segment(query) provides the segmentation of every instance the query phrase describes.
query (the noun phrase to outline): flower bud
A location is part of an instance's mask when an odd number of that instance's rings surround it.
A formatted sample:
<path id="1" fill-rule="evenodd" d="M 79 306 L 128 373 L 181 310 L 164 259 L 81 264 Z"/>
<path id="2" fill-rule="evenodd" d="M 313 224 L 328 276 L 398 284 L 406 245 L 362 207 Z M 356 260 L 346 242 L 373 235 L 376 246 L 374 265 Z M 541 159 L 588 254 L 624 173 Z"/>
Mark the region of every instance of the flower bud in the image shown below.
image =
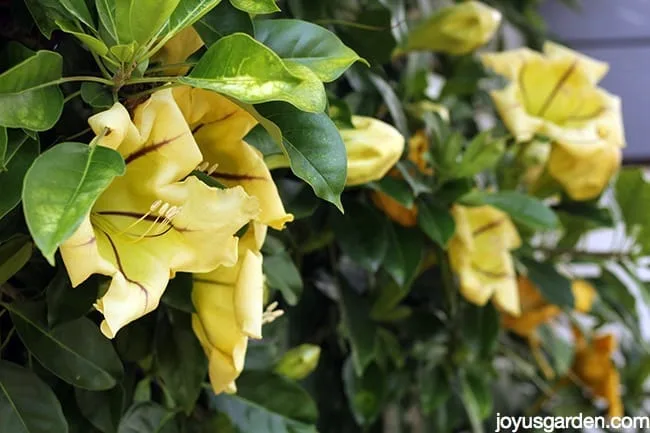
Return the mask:
<path id="1" fill-rule="evenodd" d="M 300 380 L 306 377 L 315 370 L 318 364 L 321 350 L 319 346 L 308 344 L 303 344 L 292 349 L 287 352 L 275 367 L 275 372 L 291 379 Z"/>
<path id="2" fill-rule="evenodd" d="M 436 51 L 456 55 L 468 54 L 488 42 L 494 35 L 501 21 L 502 16 L 499 11 L 478 1 L 469 1 L 443 8 L 425 20 L 409 34 L 405 45 L 402 49 L 403 52 L 418 50 Z"/>
<path id="3" fill-rule="evenodd" d="M 405 141 L 403 137 L 394 127 L 374 118 L 359 116 L 352 116 L 352 122 L 356 129 L 347 129 L 339 130 L 346 147 L 348 164 L 346 186 L 353 186 L 358 185 L 381 179 L 399 159 L 404 149 Z"/>

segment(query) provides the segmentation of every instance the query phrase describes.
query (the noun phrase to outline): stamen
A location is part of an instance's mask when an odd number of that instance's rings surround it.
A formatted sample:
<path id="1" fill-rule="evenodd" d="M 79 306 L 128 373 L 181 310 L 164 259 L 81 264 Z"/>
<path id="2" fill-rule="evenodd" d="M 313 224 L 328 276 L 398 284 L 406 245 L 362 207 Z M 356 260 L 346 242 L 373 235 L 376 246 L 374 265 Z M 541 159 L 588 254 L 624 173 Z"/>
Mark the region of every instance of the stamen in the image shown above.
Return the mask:
<path id="1" fill-rule="evenodd" d="M 212 175 L 216 170 L 218 166 L 218 163 L 214 163 L 208 170 L 207 173 L 208 175 Z"/>
<path id="2" fill-rule="evenodd" d="M 202 163 L 197 166 L 196 170 L 201 172 L 205 172 L 208 167 L 210 166 L 209 162 L 205 161 L 202 162 Z"/>
<path id="3" fill-rule="evenodd" d="M 163 201 L 161 200 L 155 200 L 151 205 L 148 212 L 147 212 L 135 221 L 125 228 L 119 232 L 119 234 L 123 234 L 134 227 L 147 218 L 154 212 L 163 205 Z"/>
<path id="4" fill-rule="evenodd" d="M 271 323 L 286 313 L 282 310 L 276 310 L 277 306 L 278 306 L 278 302 L 274 302 L 269 304 L 265 310 L 262 315 L 262 323 L 267 324 Z"/>

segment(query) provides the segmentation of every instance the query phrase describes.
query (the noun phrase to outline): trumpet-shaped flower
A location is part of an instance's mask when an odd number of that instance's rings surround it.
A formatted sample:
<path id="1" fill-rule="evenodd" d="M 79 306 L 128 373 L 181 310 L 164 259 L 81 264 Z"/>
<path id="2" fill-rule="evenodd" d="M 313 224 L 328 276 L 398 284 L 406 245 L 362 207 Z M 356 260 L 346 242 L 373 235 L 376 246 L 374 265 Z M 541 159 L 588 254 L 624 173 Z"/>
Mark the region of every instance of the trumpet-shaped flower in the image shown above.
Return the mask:
<path id="1" fill-rule="evenodd" d="M 376 207 L 381 210 L 394 221 L 405 227 L 412 227 L 417 225 L 418 210 L 415 204 L 410 207 L 404 206 L 387 194 L 380 191 L 373 191 L 371 195 L 372 200 Z M 428 156 L 430 147 L 429 139 L 424 131 L 420 130 L 409 140 L 408 147 L 408 160 L 412 162 L 422 174 L 429 175 L 433 174 L 433 170 L 430 159 Z M 396 170 L 392 170 L 388 175 L 400 178 L 401 174 Z"/>
<path id="2" fill-rule="evenodd" d="M 606 335 L 596 336 L 592 339 L 591 344 L 588 344 L 581 332 L 574 328 L 576 340 L 576 351 L 572 371 L 585 386 L 590 389 L 594 396 L 605 399 L 609 405 L 608 414 L 612 417 L 619 417 L 624 415 L 624 409 L 621 397 L 621 386 L 619 373 L 611 358 L 616 349 L 617 343 L 613 335 Z"/>
<path id="3" fill-rule="evenodd" d="M 499 27 L 502 17 L 499 11 L 478 1 L 468 1 L 443 8 L 425 21 L 410 33 L 404 51 L 421 50 L 437 51 L 457 55 L 468 54 L 490 41 Z"/>
<path id="4" fill-rule="evenodd" d="M 206 274 L 195 274 L 192 296 L 196 312 L 193 317 L 193 328 L 209 359 L 209 377 L 215 393 L 236 391 L 235 380 L 242 371 L 249 338 L 261 338 L 262 323 L 278 316 L 281 312 L 263 311 L 264 295 L 263 259 L 260 250 L 266 236 L 267 226 L 282 230 L 286 222 L 293 221 L 293 215 L 286 213 L 275 184 L 260 152 L 242 140 L 257 123 L 250 114 L 228 99 L 214 92 L 186 87 L 174 89 L 174 95 L 200 149 L 203 159 L 201 167 L 207 174 L 224 185 L 242 188 L 259 202 L 260 212 L 241 239 L 239 245 L 239 258 L 235 267 L 220 267 Z"/>
<path id="5" fill-rule="evenodd" d="M 519 298 L 514 267 L 510 251 L 519 247 L 521 242 L 518 232 L 507 214 L 491 206 L 469 207 L 457 205 L 451 210 L 456 226 L 456 231 L 449 245 L 450 264 L 460 281 L 460 291 L 467 300 L 478 305 L 485 305 L 490 298 L 494 298 L 495 304 L 503 310 L 517 316 L 520 312 Z"/>
<path id="6" fill-rule="evenodd" d="M 209 360 L 209 376 L 214 393 L 228 392 L 232 393 L 236 391 L 235 380 L 242 371 L 249 338 L 258 339 L 262 337 L 264 285 L 264 278 L 262 270 L 263 259 L 260 250 L 266 235 L 266 226 L 258 223 L 252 223 L 239 242 L 239 259 L 235 267 L 221 267 L 207 274 L 195 274 L 192 295 L 193 303 L 196 310 L 192 320 L 194 330 Z"/>
<path id="7" fill-rule="evenodd" d="M 96 308 L 105 316 L 100 330 L 111 339 L 125 325 L 155 309 L 169 280 L 177 272 L 208 272 L 222 265 L 234 265 L 237 260 L 237 239 L 234 234 L 250 220 L 258 216 L 259 206 L 257 199 L 248 195 L 241 187 L 222 189 L 208 187 L 190 174 L 203 158 L 191 132 L 169 90 L 155 92 L 147 101 L 136 107 L 132 119 L 126 109 L 119 104 L 90 118 L 89 123 L 98 136 L 98 145 L 115 149 L 125 158 L 126 175 L 115 179 L 100 197 L 75 233 L 59 248 L 73 285 L 77 286 L 94 273 L 112 276 L 112 281 L 107 291 L 96 303 Z"/>
<path id="8" fill-rule="evenodd" d="M 547 170 L 563 187 L 574 200 L 583 200 L 593 198 L 601 192 L 620 163 L 621 148 L 625 145 L 620 99 L 597 86 L 598 81 L 607 73 L 608 65 L 548 41 L 543 54 L 524 48 L 501 53 L 490 53 L 482 56 L 483 64 L 511 81 L 504 89 L 492 91 L 491 95 L 502 119 L 512 134 L 520 141 L 529 141 L 537 134 L 549 137 L 553 144 Z"/>
<path id="9" fill-rule="evenodd" d="M 404 150 L 405 142 L 404 137 L 393 127 L 377 119 L 361 116 L 352 116 L 353 129 L 340 129 L 341 136 L 345 144 L 348 163 L 346 185 L 351 186 L 359 185 L 381 179 L 396 164 Z"/>
<path id="10" fill-rule="evenodd" d="M 257 198 L 260 204 L 260 213 L 257 220 L 276 229 L 282 229 L 287 222 L 293 221 L 293 215 L 286 213 L 275 184 L 260 152 L 245 142 L 244 138 L 257 123 L 254 117 L 229 99 L 215 92 L 188 87 L 174 88 L 174 96 L 187 122 L 200 149 L 208 175 L 226 186 L 241 186 L 248 194 Z"/>

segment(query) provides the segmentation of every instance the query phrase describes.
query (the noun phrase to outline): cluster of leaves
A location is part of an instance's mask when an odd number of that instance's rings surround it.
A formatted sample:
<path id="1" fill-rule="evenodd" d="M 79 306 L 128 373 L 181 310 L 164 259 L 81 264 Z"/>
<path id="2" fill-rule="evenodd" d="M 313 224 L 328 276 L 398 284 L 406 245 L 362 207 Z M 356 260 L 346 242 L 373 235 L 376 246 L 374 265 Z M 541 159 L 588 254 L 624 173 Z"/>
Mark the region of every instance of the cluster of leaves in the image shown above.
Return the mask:
<path id="1" fill-rule="evenodd" d="M 432 12 L 429 1 L 380 0 L 171 0 L 157 1 L 14 0 L 2 3 L 0 102 L 0 410 L 0 432 L 167 432 L 450 432 L 470 428 L 477 433 L 491 427 L 494 413 L 527 414 L 532 410 L 547 414 L 602 413 L 578 387 L 562 387 L 542 376 L 525 342 L 504 332 L 494 306 L 477 307 L 460 298 L 445 253 L 455 228 L 449 209 L 454 203 L 493 205 L 512 216 L 526 242 L 515 254 L 518 266 L 535 282 L 548 302 L 570 310 L 574 303 L 570 288 L 571 264 L 592 264 L 600 299 L 592 315 L 597 324 L 616 323 L 621 328 L 624 400 L 628 414 L 643 414 L 645 394 L 642 384 L 650 372 L 648 355 L 641 324 L 650 293 L 639 275 L 643 257 L 650 253 L 646 200 L 650 187 L 640 168 L 625 168 L 603 200 L 576 202 L 564 197 L 551 206 L 518 190 L 516 150 L 499 124 L 491 133 L 479 133 L 482 118 L 495 116 L 482 82 L 489 75 L 472 55 L 456 57 L 419 52 L 392 59 L 396 45 L 410 36 L 411 22 Z M 286 230 L 269 236 L 264 247 L 264 271 L 273 296 L 279 293 L 288 313 L 264 329 L 264 340 L 251 343 L 236 395 L 213 395 L 207 382 L 207 360 L 191 328 L 191 278 L 181 273 L 170 282 L 159 309 L 123 329 L 112 342 L 101 335 L 93 305 L 106 281 L 97 275 L 74 290 L 55 250 L 77 227 L 99 193 L 123 170 L 123 160 L 112 150 L 78 143 L 91 141 L 86 118 L 118 101 L 134 105 L 159 87 L 182 84 L 212 90 L 231 97 L 261 122 L 245 140 L 262 151 L 268 164 L 287 158 L 289 169 L 273 172 L 284 203 L 297 220 Z M 401 175 L 344 192 L 347 154 L 336 127 L 350 127 L 352 113 L 385 119 L 407 138 L 424 129 L 434 141 L 429 156 L 434 174 L 422 175 L 405 160 L 396 165 Z M 167 76 L 154 57 L 172 37 L 192 25 L 207 45 L 183 66 L 192 67 L 185 77 Z M 535 12 L 538 1 L 489 0 L 534 48 L 545 39 L 543 21 Z M 277 373 L 288 349 L 306 343 L 322 347 L 318 367 L 301 382 Z M 418 205 L 417 226 L 407 229 L 387 219 L 368 199 L 373 191 L 381 191 L 404 206 Z M 559 378 L 568 373 L 575 354 L 573 346 L 551 328 L 543 329 L 544 346 Z M 582 246 L 590 232 L 611 227 L 619 236 L 609 251 L 592 252 Z M 442 104 L 450 111 L 449 125 L 422 102 Z"/>

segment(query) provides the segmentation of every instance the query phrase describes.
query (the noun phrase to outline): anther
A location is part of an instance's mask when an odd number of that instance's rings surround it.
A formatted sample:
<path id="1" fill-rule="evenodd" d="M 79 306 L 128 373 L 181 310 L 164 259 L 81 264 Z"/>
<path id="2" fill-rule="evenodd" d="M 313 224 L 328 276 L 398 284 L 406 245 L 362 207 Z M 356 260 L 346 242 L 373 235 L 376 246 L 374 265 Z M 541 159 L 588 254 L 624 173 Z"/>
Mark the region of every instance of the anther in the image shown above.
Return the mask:
<path id="1" fill-rule="evenodd" d="M 170 204 L 166 202 L 164 203 L 163 203 L 159 210 L 158 214 L 161 216 L 164 216 L 168 211 L 170 207 Z"/>
<path id="2" fill-rule="evenodd" d="M 209 162 L 205 161 L 203 162 L 197 166 L 196 170 L 201 172 L 205 172 L 208 167 L 210 166 Z"/>
<path id="3" fill-rule="evenodd" d="M 155 212 L 162 204 L 163 203 L 162 200 L 155 200 L 150 207 L 150 212 Z"/>

